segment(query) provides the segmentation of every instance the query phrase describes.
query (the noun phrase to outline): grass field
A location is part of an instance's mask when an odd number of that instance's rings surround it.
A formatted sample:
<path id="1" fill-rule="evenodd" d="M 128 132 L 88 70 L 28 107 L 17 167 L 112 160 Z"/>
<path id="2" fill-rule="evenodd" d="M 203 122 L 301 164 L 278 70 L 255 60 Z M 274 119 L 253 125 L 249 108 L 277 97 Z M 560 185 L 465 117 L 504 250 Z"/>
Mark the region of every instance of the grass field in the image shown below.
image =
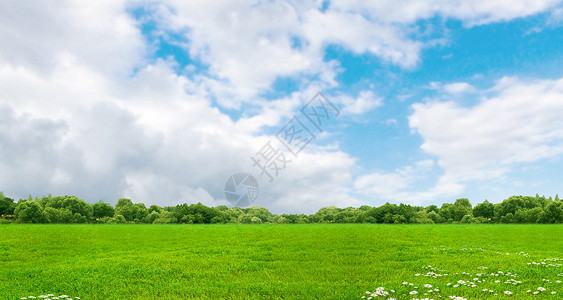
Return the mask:
<path id="1" fill-rule="evenodd" d="M 329 224 L 324 225 L 0 225 L 0 299 L 12 299 L 50 294 L 91 299 L 358 299 L 371 297 L 379 286 L 398 299 L 426 298 L 445 299 L 453 295 L 474 299 L 563 299 L 563 269 L 559 260 L 563 257 L 563 225 L 409 225 Z"/>

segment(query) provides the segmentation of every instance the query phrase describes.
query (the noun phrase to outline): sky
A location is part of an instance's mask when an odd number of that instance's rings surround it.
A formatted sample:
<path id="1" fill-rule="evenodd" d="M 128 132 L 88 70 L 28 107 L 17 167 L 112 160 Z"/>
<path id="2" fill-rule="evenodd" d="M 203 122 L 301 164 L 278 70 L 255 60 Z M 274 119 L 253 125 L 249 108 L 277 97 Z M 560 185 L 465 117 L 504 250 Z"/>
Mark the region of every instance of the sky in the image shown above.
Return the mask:
<path id="1" fill-rule="evenodd" d="M 248 174 L 255 178 L 260 191 L 252 204 L 277 213 L 314 213 L 323 206 L 378 206 L 387 202 L 427 206 L 468 198 L 474 206 L 486 199 L 495 204 L 512 195 L 555 195 L 563 192 L 563 0 L 501 0 L 447 1 L 441 0 L 369 1 L 349 0 L 251 1 L 145 0 L 57 1 L 5 0 L 0 3 L 0 190 L 13 199 L 48 195 L 75 195 L 92 204 L 100 200 L 113 204 L 123 197 L 149 205 L 169 206 L 202 202 L 205 206 L 232 205 L 225 197 L 225 186 L 233 174 Z"/>

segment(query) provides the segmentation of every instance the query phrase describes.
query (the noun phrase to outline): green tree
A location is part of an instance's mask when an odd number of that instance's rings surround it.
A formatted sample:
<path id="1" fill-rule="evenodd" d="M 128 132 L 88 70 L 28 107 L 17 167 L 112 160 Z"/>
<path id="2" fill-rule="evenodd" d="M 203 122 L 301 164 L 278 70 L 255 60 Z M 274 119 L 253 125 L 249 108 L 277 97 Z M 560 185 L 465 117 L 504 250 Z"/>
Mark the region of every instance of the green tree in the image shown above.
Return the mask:
<path id="1" fill-rule="evenodd" d="M 494 205 L 487 200 L 484 201 L 484 202 L 477 205 L 473 210 L 473 216 L 476 217 L 493 218 L 494 216 Z"/>
<path id="2" fill-rule="evenodd" d="M 87 203 L 83 200 L 75 196 L 60 196 L 52 197 L 48 196 L 40 198 L 38 201 L 44 209 L 45 208 L 49 207 L 63 211 L 66 210 L 70 211 L 72 216 L 77 213 L 89 220 L 93 217 L 93 209 L 91 204 Z M 71 222 L 71 223 L 73 219 L 71 216 Z"/>
<path id="3" fill-rule="evenodd" d="M 133 203 L 130 199 L 124 198 L 120 198 L 116 204 L 115 207 L 115 216 L 120 215 L 124 217 L 126 221 L 133 221 L 134 219 Z"/>
<path id="4" fill-rule="evenodd" d="M 148 208 L 148 212 L 149 214 L 153 212 L 154 211 L 158 212 L 156 213 L 161 213 L 163 210 L 163 208 L 157 205 L 152 205 Z"/>
<path id="5" fill-rule="evenodd" d="M 133 219 L 136 223 L 140 222 L 149 214 L 148 210 L 145 205 L 146 204 L 141 203 L 137 203 L 133 205 L 132 209 Z"/>
<path id="6" fill-rule="evenodd" d="M 435 211 L 431 211 L 427 213 L 427 217 L 435 223 L 438 224 L 443 222 L 443 218 L 437 213 Z"/>
<path id="7" fill-rule="evenodd" d="M 101 201 L 99 201 L 93 205 L 93 217 L 97 218 L 112 217 L 114 216 L 115 212 L 114 208 L 111 205 L 100 200 Z"/>
<path id="8" fill-rule="evenodd" d="M 453 206 L 453 217 L 454 221 L 461 221 L 465 215 L 471 215 L 472 213 L 472 206 L 468 199 L 466 198 L 461 198 L 456 200 Z"/>
<path id="9" fill-rule="evenodd" d="M 158 218 L 153 221 L 154 224 L 171 224 L 178 223 L 178 221 L 176 217 L 175 217 L 173 213 L 166 210 L 163 211 L 163 212 L 159 214 Z"/>
<path id="10" fill-rule="evenodd" d="M 510 213 L 512 215 L 509 219 L 515 221 L 514 216 L 518 210 L 523 209 L 532 209 L 536 207 L 543 207 L 545 203 L 549 202 L 548 200 L 544 200 L 545 198 L 532 197 L 528 196 L 512 196 L 499 203 L 494 206 L 494 219 L 498 220 Z"/>
<path id="11" fill-rule="evenodd" d="M 57 209 L 50 207 L 48 207 L 44 209 L 44 214 L 49 224 L 50 223 L 62 223 L 61 220 L 62 220 L 61 216 L 61 212 Z"/>
<path id="12" fill-rule="evenodd" d="M 435 205 L 431 205 L 427 207 L 426 206 L 425 210 L 427 213 L 434 212 L 437 214 L 439 213 L 439 208 Z"/>
<path id="13" fill-rule="evenodd" d="M 261 222 L 264 223 L 269 223 L 273 222 L 274 217 L 273 214 L 263 207 L 252 206 L 246 209 L 245 210 L 245 214 L 255 217 L 253 216 L 260 218 Z"/>
<path id="14" fill-rule="evenodd" d="M 454 205 L 450 203 L 443 203 L 440 209 L 439 214 L 445 222 L 450 222 L 450 220 L 454 221 L 453 220 L 455 214 L 454 209 Z"/>
<path id="15" fill-rule="evenodd" d="M 160 217 L 160 213 L 155 210 L 154 210 L 148 214 L 142 221 L 149 224 L 153 223 Z"/>
<path id="16" fill-rule="evenodd" d="M 6 197 L 2 191 L 0 191 L 0 215 L 13 215 L 16 205 L 13 199 Z"/>
<path id="17" fill-rule="evenodd" d="M 546 206 L 544 212 L 541 216 L 539 220 L 539 222 L 544 223 L 563 223 L 563 202 L 559 201 L 555 202 L 555 201 Z"/>
<path id="18" fill-rule="evenodd" d="M 329 207 L 324 207 L 318 210 L 316 214 L 316 215 L 320 221 L 324 222 L 331 223 L 335 221 L 336 214 L 341 211 L 341 209 L 335 206 L 331 206 Z"/>
<path id="19" fill-rule="evenodd" d="M 501 217 L 500 219 L 500 223 L 513 223 L 515 222 L 514 215 L 511 213 L 507 213 L 507 214 Z"/>
<path id="20" fill-rule="evenodd" d="M 36 201 L 32 201 L 20 200 L 17 204 L 15 209 L 16 221 L 22 223 L 47 223 L 48 221 L 43 212 L 42 208 Z"/>

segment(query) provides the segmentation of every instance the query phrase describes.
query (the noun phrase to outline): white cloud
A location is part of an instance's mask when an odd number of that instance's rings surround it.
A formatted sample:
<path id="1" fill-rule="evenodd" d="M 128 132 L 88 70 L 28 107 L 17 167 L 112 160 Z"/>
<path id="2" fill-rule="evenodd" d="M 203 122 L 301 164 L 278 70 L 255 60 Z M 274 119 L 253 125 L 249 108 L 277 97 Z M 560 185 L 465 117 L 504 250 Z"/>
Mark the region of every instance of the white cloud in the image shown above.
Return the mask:
<path id="1" fill-rule="evenodd" d="M 334 78 L 339 66 L 329 61 L 324 61 L 325 50 L 328 45 L 335 45 L 359 54 L 367 53 L 378 57 L 385 62 L 390 62 L 405 68 L 412 68 L 419 62 L 421 49 L 447 43 L 447 37 L 438 37 L 425 42 L 417 40 L 416 36 L 426 36 L 433 33 L 419 32 L 417 22 L 438 16 L 461 20 L 468 26 L 515 19 L 539 13 L 554 7 L 560 0 L 480 1 L 447 1 L 437 0 L 396 2 L 392 1 L 331 1 L 326 10 L 322 9 L 324 1 L 223 1 L 212 5 L 207 1 L 192 1 L 166 0 L 162 1 L 141 1 L 153 14 L 163 33 L 170 32 L 184 36 L 186 41 L 183 45 L 192 58 L 196 58 L 209 67 L 210 77 L 203 78 L 210 93 L 216 97 L 221 105 L 228 108 L 238 108 L 242 102 L 255 103 L 257 95 L 269 90 L 276 78 L 289 77 L 302 80 L 308 76 L 316 76 L 331 87 L 336 85 Z M 425 26 L 427 30 L 437 26 Z"/>
<path id="2" fill-rule="evenodd" d="M 414 111 L 409 118 L 409 126 L 424 139 L 421 149 L 437 159 L 437 166 L 433 165 L 432 161 L 423 161 L 389 172 L 374 172 L 358 177 L 353 184 L 358 192 L 371 197 L 388 201 L 418 204 L 446 199 L 462 194 L 469 182 L 504 182 L 506 177 L 511 177 L 510 172 L 520 167 L 546 159 L 562 157 L 563 151 L 563 79 L 527 81 L 516 78 L 505 77 L 498 81 L 492 88 L 485 90 L 472 89 L 481 100 L 477 105 L 470 107 L 460 105 L 453 100 L 413 104 Z M 426 181 L 432 173 L 439 174 L 439 179 L 432 185 L 418 184 L 422 181 Z M 444 95 L 437 97 L 441 99 L 450 95 L 447 86 L 435 85 Z M 454 90 L 465 90 L 469 85 L 456 82 Z"/>
<path id="3" fill-rule="evenodd" d="M 436 166 L 434 160 L 419 161 L 412 165 L 397 169 L 392 172 L 374 172 L 358 177 L 354 183 L 354 187 L 358 193 L 380 201 L 399 203 L 407 203 L 417 205 L 422 205 L 429 202 L 436 203 L 437 200 L 443 199 L 457 195 L 463 191 L 464 185 L 454 182 L 443 177 L 437 183 L 426 190 L 420 188 L 417 182 L 423 180 L 427 180 L 429 176 L 428 174 L 433 172 Z"/>
<path id="4" fill-rule="evenodd" d="M 471 92 L 475 90 L 475 88 L 471 85 L 467 83 L 463 82 L 457 82 L 459 83 L 454 83 L 448 84 L 443 87 L 446 92 L 453 95 L 458 94 L 462 94 Z"/>
<path id="5" fill-rule="evenodd" d="M 373 92 L 369 91 L 361 91 L 356 99 L 346 95 L 342 95 L 334 100 L 341 106 L 341 113 L 344 115 L 362 115 L 383 105 L 383 99 L 375 96 Z"/>
<path id="6" fill-rule="evenodd" d="M 421 149 L 438 158 L 438 163 L 445 171 L 445 176 L 455 181 L 480 180 L 491 179 L 506 175 L 514 164 L 535 162 L 543 159 L 560 155 L 563 151 L 563 101 L 563 80 L 542 80 L 527 82 L 514 78 L 503 78 L 492 88 L 481 93 L 494 95 L 483 99 L 474 107 L 462 107 L 452 101 L 413 104 L 414 112 L 409 118 L 410 126 L 418 132 L 424 140 Z"/>
<path id="7" fill-rule="evenodd" d="M 546 2 L 530 3 L 528 14 L 517 3 L 503 13 L 497 5 L 463 4 L 467 11 L 435 0 L 428 10 L 411 1 L 394 13 L 396 6 L 389 1 L 362 7 L 356 2 L 346 5 L 336 1 L 323 13 L 321 1 L 289 2 L 222 1 L 108 1 L 83 2 L 75 1 L 41 2 L 4 0 L 0 6 L 0 174 L 1 188 L 14 197 L 48 194 L 75 194 L 89 201 L 105 200 L 111 202 L 123 196 L 148 204 L 168 205 L 200 201 L 207 205 L 224 204 L 222 186 L 229 175 L 241 171 L 256 172 L 249 159 L 271 136 L 263 134 L 265 128 L 279 126 L 303 103 L 320 90 L 337 87 L 336 76 L 342 67 L 335 61 L 323 61 L 326 47 L 335 44 L 358 54 L 369 53 L 406 69 L 417 64 L 423 43 L 412 38 L 410 26 L 414 21 L 439 14 L 459 18 L 470 24 L 520 17 L 545 9 L 552 4 Z M 476 177 L 481 172 L 500 174 L 513 163 L 525 162 L 559 154 L 561 133 L 547 124 L 559 124 L 561 82 L 547 81 L 528 84 L 506 78 L 490 91 L 498 95 L 473 108 L 462 108 L 451 102 L 419 104 L 409 122 L 425 139 L 424 150 L 436 156 L 449 177 L 442 178 L 433 190 L 416 194 L 402 191 L 430 166 L 423 164 L 399 170 L 392 174 L 376 173 L 353 180 L 356 160 L 335 148 L 309 146 L 272 184 L 262 182 L 263 192 L 259 203 L 275 211 L 312 212 L 322 206 L 334 205 L 343 206 L 362 204 L 350 189 L 354 186 L 367 195 L 391 195 L 395 190 L 407 201 L 454 193 L 460 189 L 458 181 Z M 181 75 L 174 71 L 174 60 L 151 59 L 152 46 L 145 39 L 136 20 L 128 13 L 127 9 L 146 4 L 163 31 L 184 35 L 188 41 L 178 41 L 194 59 L 210 69 L 209 73 Z M 370 91 L 362 91 L 355 99 L 346 95 L 337 96 L 343 114 L 360 115 L 381 106 L 383 101 Z M 258 97 L 259 93 L 270 90 L 274 81 L 281 77 L 298 78 L 301 91 L 280 99 L 267 101 Z M 244 102 L 253 103 L 257 108 L 255 114 L 244 115 L 235 122 L 213 105 L 234 108 Z M 497 141 L 494 135 L 516 128 L 518 120 L 523 120 L 519 129 Z M 517 112 L 506 116 L 490 114 L 504 109 Z M 458 137 L 459 132 L 474 132 L 467 138 Z M 450 88 L 456 92 L 467 88 L 462 85 Z M 465 155 L 461 160 L 455 154 L 461 152 Z M 523 109 L 533 101 L 533 108 Z"/>
<path id="8" fill-rule="evenodd" d="M 135 21 L 128 16 L 126 1 L 105 0 L 89 2 L 73 1 L 39 2 L 31 1 L 3 1 L 0 10 L 0 39 L 3 45 L 0 49 L 0 60 L 15 67 L 22 66 L 46 75 L 54 69 L 63 64 L 75 61 L 82 63 L 87 63 L 89 67 L 95 69 L 99 72 L 109 74 L 114 73 L 125 75 L 141 63 L 145 52 L 145 46 Z"/>
<path id="9" fill-rule="evenodd" d="M 547 10 L 562 2 L 559 0 L 544 0 L 492 1 L 486 0 L 466 1 L 460 0 L 456 1 L 434 0 L 411 0 L 398 2 L 390 0 L 377 1 L 345 0 L 335 0 L 331 2 L 331 8 L 345 11 L 363 13 L 368 15 L 371 19 L 378 20 L 382 22 L 409 24 L 421 19 L 427 19 L 437 16 L 458 19 L 464 21 L 467 26 L 472 26 L 485 24 L 493 22 L 506 21 L 536 14 Z"/>
<path id="10" fill-rule="evenodd" d="M 217 96 L 220 104 L 229 108 L 236 108 L 243 102 L 252 102 L 257 94 L 268 90 L 273 82 L 279 77 L 316 76 L 325 83 L 332 86 L 336 84 L 334 77 L 339 66 L 330 61 L 324 61 L 325 48 L 329 45 L 338 45 L 359 54 L 370 53 L 382 59 L 404 67 L 413 67 L 418 61 L 422 43 L 409 38 L 403 28 L 389 23 L 368 20 L 360 13 L 353 13 L 336 10 L 320 11 L 323 2 L 317 1 L 293 2 L 280 1 L 256 2 L 248 1 L 227 1 L 217 5 L 211 5 L 205 1 L 182 1 L 168 0 L 161 2 L 154 2 L 151 7 L 163 31 L 179 33 L 185 36 L 188 41 L 183 45 L 191 56 L 200 60 L 209 67 L 211 78 L 205 79 L 212 93 Z"/>
<path id="11" fill-rule="evenodd" d="M 196 76 L 192 79 L 176 74 L 173 61 L 158 60 L 149 65 L 141 55 L 147 46 L 134 22 L 126 13 L 124 5 L 117 6 L 112 2 L 99 2 L 96 9 L 107 13 L 101 18 L 126 18 L 119 22 L 132 26 L 121 35 L 122 28 L 113 23 L 98 25 L 94 15 L 84 16 L 83 11 L 66 2 L 45 10 L 33 10 L 37 20 L 43 20 L 46 39 L 34 35 L 40 24 L 8 24 L 0 34 L 4 46 L 0 51 L 0 179 L 3 191 L 16 198 L 24 198 L 29 193 L 39 196 L 47 194 L 74 194 L 92 202 L 101 199 L 114 203 L 120 197 L 131 197 L 135 201 L 148 204 L 173 205 L 185 202 L 212 205 L 226 204 L 223 194 L 224 183 L 229 176 L 238 171 L 254 172 L 250 158 L 271 136 L 259 136 L 261 127 L 275 125 L 286 120 L 298 106 L 319 90 L 319 83 L 311 82 L 305 90 L 290 97 L 269 102 L 261 100 L 257 102 L 263 108 L 258 114 L 242 118 L 236 123 L 212 105 L 206 79 Z M 346 192 L 353 160 L 337 150 L 326 151 L 310 145 L 272 185 L 263 182 L 264 189 L 258 203 L 275 211 L 312 212 L 324 205 L 354 205 L 360 203 Z M 25 14 L 29 9 L 25 2 L 12 2 L 7 11 L 14 15 Z M 48 56 L 58 58 L 44 64 L 36 62 Z M 83 47 L 73 47 L 75 41 L 83 41 Z M 18 33 L 18 37 L 8 34 L 6 28 Z M 78 18 L 82 18 L 80 25 L 70 26 Z M 28 40 L 18 40 L 27 36 L 36 38 Z"/>

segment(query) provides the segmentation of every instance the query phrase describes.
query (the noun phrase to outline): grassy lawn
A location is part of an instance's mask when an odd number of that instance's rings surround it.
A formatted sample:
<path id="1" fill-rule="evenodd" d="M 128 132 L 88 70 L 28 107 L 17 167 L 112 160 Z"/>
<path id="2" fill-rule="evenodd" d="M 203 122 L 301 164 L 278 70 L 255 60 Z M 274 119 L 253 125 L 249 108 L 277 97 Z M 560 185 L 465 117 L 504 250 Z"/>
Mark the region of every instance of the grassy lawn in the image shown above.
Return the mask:
<path id="1" fill-rule="evenodd" d="M 32 295 L 63 294 L 84 299 L 359 299 L 382 286 L 397 299 L 428 298 L 448 298 L 451 294 L 471 299 L 540 299 L 561 299 L 563 295 L 563 273 L 562 261 L 554 260 L 563 258 L 563 225 L 424 225 L 312 224 L 307 225 L 0 225 L 0 299 L 18 299 Z M 504 295 L 507 290 L 513 295 Z"/>

